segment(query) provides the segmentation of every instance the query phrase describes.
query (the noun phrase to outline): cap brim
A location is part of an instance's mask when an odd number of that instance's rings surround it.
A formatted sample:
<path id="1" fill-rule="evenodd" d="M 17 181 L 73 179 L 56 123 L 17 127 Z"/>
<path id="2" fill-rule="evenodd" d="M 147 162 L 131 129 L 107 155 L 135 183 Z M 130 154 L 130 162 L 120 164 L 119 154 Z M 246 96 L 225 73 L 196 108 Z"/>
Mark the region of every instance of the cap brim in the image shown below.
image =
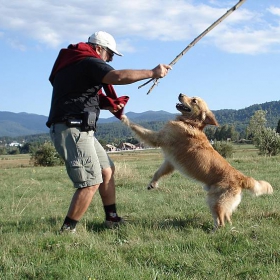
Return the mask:
<path id="1" fill-rule="evenodd" d="M 120 52 L 113 51 L 116 55 L 121 56 L 123 56 L 123 54 L 119 53 Z"/>
<path id="2" fill-rule="evenodd" d="M 115 54 L 119 56 L 123 56 L 123 54 L 122 54 L 116 50 L 112 49 L 108 47 L 108 49 L 109 49 Z"/>

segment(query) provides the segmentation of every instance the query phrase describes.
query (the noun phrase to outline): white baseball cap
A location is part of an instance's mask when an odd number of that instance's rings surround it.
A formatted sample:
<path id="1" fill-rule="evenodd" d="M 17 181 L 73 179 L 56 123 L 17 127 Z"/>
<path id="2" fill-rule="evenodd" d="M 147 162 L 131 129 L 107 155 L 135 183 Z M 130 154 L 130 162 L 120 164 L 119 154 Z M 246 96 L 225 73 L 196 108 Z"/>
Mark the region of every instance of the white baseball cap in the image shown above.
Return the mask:
<path id="1" fill-rule="evenodd" d="M 100 45 L 101 46 L 106 47 L 112 51 L 114 53 L 120 56 L 124 56 L 119 52 L 117 51 L 116 46 L 116 42 L 112 35 L 111 35 L 108 33 L 103 31 L 99 31 L 94 33 L 88 38 L 88 42 L 94 44 Z"/>

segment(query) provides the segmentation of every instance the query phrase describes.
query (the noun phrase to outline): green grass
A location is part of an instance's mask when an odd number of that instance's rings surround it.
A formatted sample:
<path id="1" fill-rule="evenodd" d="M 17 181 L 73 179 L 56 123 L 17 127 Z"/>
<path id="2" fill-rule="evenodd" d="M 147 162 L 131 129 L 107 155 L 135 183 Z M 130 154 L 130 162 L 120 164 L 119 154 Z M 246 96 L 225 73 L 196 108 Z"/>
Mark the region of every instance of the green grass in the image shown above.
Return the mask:
<path id="1" fill-rule="evenodd" d="M 116 165 L 116 175 L 118 206 L 120 215 L 127 215 L 128 223 L 118 229 L 110 230 L 103 227 L 104 214 L 100 198 L 97 194 L 86 214 L 78 225 L 76 235 L 59 235 L 58 231 L 62 223 L 73 193 L 73 188 L 63 167 L 33 167 L 9 168 L 1 167 L 0 172 L 1 183 L 0 188 L 1 201 L 0 206 L 0 279 L 80 279 L 111 280 L 220 279 L 280 279 L 280 254 L 279 235 L 280 218 L 279 183 L 280 157 L 267 158 L 258 156 L 254 150 L 237 147 L 233 158 L 229 160 L 232 165 L 248 175 L 271 182 L 274 188 L 274 195 L 254 198 L 248 193 L 244 192 L 242 202 L 233 216 L 233 226 L 229 225 L 213 234 L 211 230 L 213 221 L 205 201 L 205 194 L 200 183 L 185 178 L 176 172 L 162 180 L 158 190 L 146 191 L 146 185 L 161 162 L 161 155 L 159 151 L 133 152 L 112 155 Z"/>

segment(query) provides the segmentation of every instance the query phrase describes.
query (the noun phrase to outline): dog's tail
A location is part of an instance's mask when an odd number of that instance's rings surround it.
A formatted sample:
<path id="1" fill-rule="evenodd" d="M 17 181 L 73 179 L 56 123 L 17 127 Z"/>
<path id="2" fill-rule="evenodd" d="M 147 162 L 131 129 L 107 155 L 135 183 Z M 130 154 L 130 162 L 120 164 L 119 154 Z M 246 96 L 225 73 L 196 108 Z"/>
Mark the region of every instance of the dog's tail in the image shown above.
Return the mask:
<path id="1" fill-rule="evenodd" d="M 247 177 L 247 180 L 244 180 L 242 186 L 242 188 L 250 190 L 254 195 L 259 196 L 265 194 L 271 194 L 273 193 L 273 189 L 271 185 L 266 181 L 258 181 L 251 177 Z"/>
<path id="2" fill-rule="evenodd" d="M 136 136 L 139 138 L 148 145 L 152 147 L 159 147 L 160 145 L 159 140 L 158 133 L 151 130 L 145 128 L 139 125 L 135 124 L 130 121 L 126 115 L 122 115 L 121 120 L 124 124 L 128 126 L 131 130 L 135 132 Z"/>

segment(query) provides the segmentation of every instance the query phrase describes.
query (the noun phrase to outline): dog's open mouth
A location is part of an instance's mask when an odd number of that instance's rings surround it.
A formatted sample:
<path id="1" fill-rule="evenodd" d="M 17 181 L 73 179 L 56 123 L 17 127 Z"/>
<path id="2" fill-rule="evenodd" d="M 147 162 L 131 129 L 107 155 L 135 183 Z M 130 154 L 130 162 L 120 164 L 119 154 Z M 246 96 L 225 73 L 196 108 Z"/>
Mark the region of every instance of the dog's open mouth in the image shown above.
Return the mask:
<path id="1" fill-rule="evenodd" d="M 177 103 L 176 105 L 176 109 L 180 111 L 191 112 L 191 109 L 190 108 L 186 106 L 181 103 Z"/>

